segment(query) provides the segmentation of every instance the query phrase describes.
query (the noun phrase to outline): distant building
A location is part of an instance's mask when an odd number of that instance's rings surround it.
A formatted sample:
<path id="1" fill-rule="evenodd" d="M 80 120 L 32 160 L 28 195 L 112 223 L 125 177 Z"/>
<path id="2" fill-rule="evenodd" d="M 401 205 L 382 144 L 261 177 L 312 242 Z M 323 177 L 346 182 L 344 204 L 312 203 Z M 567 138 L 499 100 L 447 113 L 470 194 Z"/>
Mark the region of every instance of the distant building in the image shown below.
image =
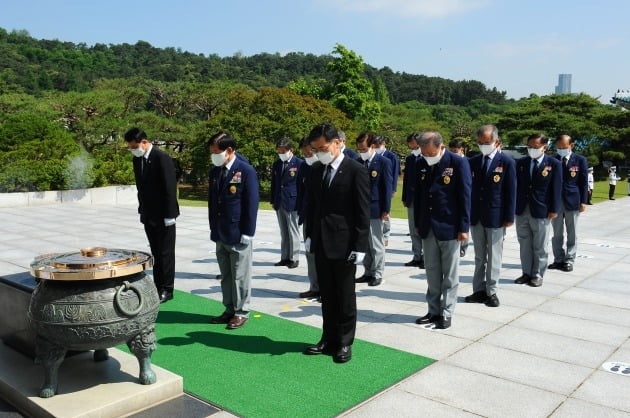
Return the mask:
<path id="1" fill-rule="evenodd" d="M 571 84 L 572 74 L 559 74 L 558 83 L 558 84 L 555 88 L 555 94 L 570 94 L 571 92 Z"/>

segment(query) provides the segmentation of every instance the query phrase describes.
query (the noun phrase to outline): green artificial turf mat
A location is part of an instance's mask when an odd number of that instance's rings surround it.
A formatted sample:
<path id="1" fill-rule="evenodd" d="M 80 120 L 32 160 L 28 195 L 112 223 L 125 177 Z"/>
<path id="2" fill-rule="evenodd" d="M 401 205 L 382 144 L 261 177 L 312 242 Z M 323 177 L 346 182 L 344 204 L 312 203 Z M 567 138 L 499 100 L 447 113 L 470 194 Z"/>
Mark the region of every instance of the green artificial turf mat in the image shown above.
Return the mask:
<path id="1" fill-rule="evenodd" d="M 308 356 L 301 354 L 305 347 L 318 341 L 321 335 L 320 329 L 269 315 L 251 312 L 249 321 L 239 330 L 227 330 L 224 325 L 209 325 L 209 317 L 223 313 L 222 303 L 187 293 L 177 291 L 173 300 L 161 305 L 156 325 L 157 348 L 152 357 L 152 363 L 182 376 L 185 390 L 233 413 L 246 417 L 323 417 L 337 415 L 432 363 L 431 359 L 360 340 L 354 341 L 352 361 L 336 365 L 328 355 Z"/>

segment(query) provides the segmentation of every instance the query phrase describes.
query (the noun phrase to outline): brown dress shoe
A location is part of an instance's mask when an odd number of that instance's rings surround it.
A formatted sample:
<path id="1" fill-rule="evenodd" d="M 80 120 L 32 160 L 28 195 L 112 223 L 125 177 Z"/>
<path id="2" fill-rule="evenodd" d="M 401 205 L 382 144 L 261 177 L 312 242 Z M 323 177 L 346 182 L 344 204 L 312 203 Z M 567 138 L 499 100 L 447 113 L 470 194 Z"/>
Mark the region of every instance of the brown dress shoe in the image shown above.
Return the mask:
<path id="1" fill-rule="evenodd" d="M 241 327 L 248 321 L 248 317 L 241 316 L 235 315 L 229 322 L 226 328 L 229 329 L 237 329 Z"/>

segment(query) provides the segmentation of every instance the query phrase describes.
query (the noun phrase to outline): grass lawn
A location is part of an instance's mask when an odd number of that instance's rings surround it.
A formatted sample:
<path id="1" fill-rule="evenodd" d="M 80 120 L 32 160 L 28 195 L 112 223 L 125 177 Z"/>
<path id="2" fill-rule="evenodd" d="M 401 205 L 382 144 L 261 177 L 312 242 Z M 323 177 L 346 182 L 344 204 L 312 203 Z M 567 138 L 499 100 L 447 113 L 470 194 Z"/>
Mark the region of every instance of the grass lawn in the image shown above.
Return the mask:
<path id="1" fill-rule="evenodd" d="M 193 191 L 189 186 L 182 186 L 179 191 L 180 195 L 179 200 L 179 205 L 186 206 L 207 207 L 207 198 L 206 191 L 198 192 Z M 399 182 L 398 189 L 392 201 L 392 205 L 390 214 L 392 218 L 407 219 L 407 210 L 402 203 L 401 199 L 402 191 L 402 176 Z M 608 180 L 604 180 L 595 182 L 592 202 L 597 203 L 603 201 L 608 200 L 608 191 L 609 189 Z M 628 181 L 618 181 L 615 191 L 615 198 L 622 198 L 628 196 Z M 272 210 L 271 206 L 269 202 L 265 200 L 260 202 L 259 209 L 264 210 Z"/>

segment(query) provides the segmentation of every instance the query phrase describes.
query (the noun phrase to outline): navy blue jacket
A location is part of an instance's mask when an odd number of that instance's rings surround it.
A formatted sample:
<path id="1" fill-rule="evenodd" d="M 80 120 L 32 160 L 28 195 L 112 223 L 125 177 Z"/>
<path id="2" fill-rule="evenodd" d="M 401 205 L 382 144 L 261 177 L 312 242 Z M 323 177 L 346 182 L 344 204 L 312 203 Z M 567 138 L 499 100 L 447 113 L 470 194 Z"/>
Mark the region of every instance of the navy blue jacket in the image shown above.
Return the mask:
<path id="1" fill-rule="evenodd" d="M 546 218 L 549 213 L 558 213 L 560 206 L 561 198 L 562 176 L 562 164 L 555 158 L 545 155 L 542 161 L 539 165 L 537 173 L 534 176 L 533 181 L 530 175 L 530 171 L 532 160 L 529 156 L 519 159 L 516 164 L 517 176 L 517 191 L 516 214 L 521 216 L 528 204 L 533 218 Z"/>
<path id="2" fill-rule="evenodd" d="M 402 201 L 407 207 L 413 204 L 414 200 L 415 193 L 417 180 L 416 174 L 416 165 L 418 160 L 422 159 L 422 157 L 411 154 L 406 157 L 405 164 L 405 168 L 403 174 L 403 182 Z"/>
<path id="3" fill-rule="evenodd" d="M 293 155 L 288 163 L 286 168 L 283 173 L 283 162 L 279 159 L 275 161 L 272 167 L 271 189 L 270 202 L 275 210 L 282 208 L 289 212 L 297 210 L 297 171 L 304 161 Z"/>
<path id="4" fill-rule="evenodd" d="M 414 209 L 415 223 L 421 238 L 426 238 L 431 228 L 437 240 L 444 241 L 457 239 L 459 232 L 468 233 L 470 225 L 471 174 L 468 160 L 446 149 L 443 156 L 435 166 L 429 167 L 424 158 L 418 161 L 416 168 L 417 181 Z"/>
<path id="5" fill-rule="evenodd" d="M 392 193 L 391 184 L 391 163 L 387 158 L 375 153 L 367 168 L 367 173 L 370 180 L 370 219 L 379 219 L 383 213 L 389 213 L 391 209 L 391 197 Z M 365 166 L 365 162 L 360 157 L 357 161 Z"/>
<path id="6" fill-rule="evenodd" d="M 220 242 L 230 245 L 239 244 L 241 235 L 253 237 L 255 233 L 259 198 L 258 180 L 256 172 L 253 167 L 236 157 L 223 182 L 220 181 L 222 171 L 222 167 L 215 166 L 210 170 L 209 179 L 208 211 L 211 235 L 211 241 Z"/>
<path id="7" fill-rule="evenodd" d="M 382 156 L 386 157 L 391 163 L 392 194 L 396 192 L 397 190 L 398 179 L 400 174 L 400 163 L 399 159 L 397 155 L 391 151 L 386 149 L 383 153 Z"/>
<path id="8" fill-rule="evenodd" d="M 505 222 L 514 222 L 516 201 L 516 172 L 514 159 L 497 151 L 486 172 L 482 172 L 483 154 L 478 154 L 469 160 L 472 176 L 471 209 L 471 225 L 476 225 L 479 221 L 484 228 L 501 228 Z"/>
<path id="9" fill-rule="evenodd" d="M 311 171 L 311 167 L 305 161 L 299 168 L 297 174 L 297 203 L 298 221 L 298 225 L 302 224 L 306 218 L 308 211 L 308 191 L 309 181 L 308 179 Z"/>
<path id="10" fill-rule="evenodd" d="M 588 164 L 586 158 L 572 152 L 569 157 L 568 164 L 565 165 L 561 157 L 557 155 L 556 158 L 561 162 L 563 169 L 562 196 L 562 200 L 565 210 L 572 211 L 579 210 L 580 204 L 586 204 L 588 200 Z"/>
<path id="11" fill-rule="evenodd" d="M 344 150 L 343 151 L 344 155 L 349 158 L 355 160 L 359 158 L 359 155 L 353 150 L 345 146 Z"/>

